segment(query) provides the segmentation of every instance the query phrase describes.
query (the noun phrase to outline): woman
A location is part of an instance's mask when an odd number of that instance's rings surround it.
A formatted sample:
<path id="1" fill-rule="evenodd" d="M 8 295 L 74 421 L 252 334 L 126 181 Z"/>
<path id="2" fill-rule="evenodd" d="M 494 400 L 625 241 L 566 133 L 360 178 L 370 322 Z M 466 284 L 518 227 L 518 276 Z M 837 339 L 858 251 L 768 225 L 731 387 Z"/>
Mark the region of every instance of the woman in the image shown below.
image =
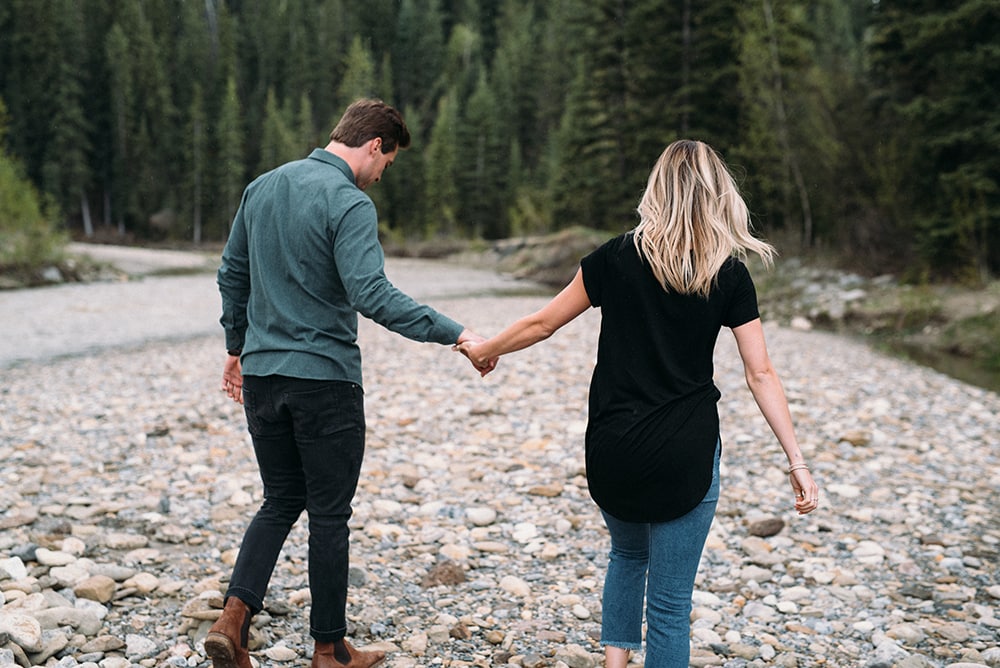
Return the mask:
<path id="1" fill-rule="evenodd" d="M 817 508 L 818 491 L 796 439 L 785 395 L 767 352 L 753 284 L 742 259 L 752 250 L 769 266 L 775 249 L 750 235 L 748 211 L 722 159 L 705 143 L 683 140 L 667 146 L 654 167 L 638 209 L 641 221 L 634 230 L 610 241 L 583 259 L 574 280 L 544 308 L 519 320 L 486 342 L 457 346 L 485 376 L 498 356 L 542 341 L 592 305 L 603 310 L 596 365 L 590 388 L 586 451 L 587 480 L 591 495 L 601 509 L 612 540 L 603 598 L 602 640 L 607 668 L 625 668 L 631 650 L 641 649 L 644 593 L 646 600 L 646 665 L 652 668 L 688 667 L 691 600 L 698 565 L 718 499 L 721 445 L 717 404 L 720 394 L 713 381 L 713 352 L 721 326 L 732 328 L 749 388 L 786 455 L 795 508 L 801 515 Z"/>

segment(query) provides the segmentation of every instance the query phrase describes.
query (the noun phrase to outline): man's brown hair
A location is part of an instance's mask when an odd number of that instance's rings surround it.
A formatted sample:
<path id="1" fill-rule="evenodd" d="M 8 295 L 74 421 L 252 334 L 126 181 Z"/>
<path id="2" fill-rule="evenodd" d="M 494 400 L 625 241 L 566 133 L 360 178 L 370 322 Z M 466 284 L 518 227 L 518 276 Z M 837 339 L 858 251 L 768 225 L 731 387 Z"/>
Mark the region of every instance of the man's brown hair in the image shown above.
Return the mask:
<path id="1" fill-rule="evenodd" d="M 398 110 L 378 99 L 359 99 L 349 106 L 330 135 L 330 139 L 349 147 L 356 148 L 377 137 L 382 139 L 381 153 L 385 154 L 390 153 L 398 148 L 404 149 L 409 147 L 411 140 L 410 134 L 401 114 Z"/>

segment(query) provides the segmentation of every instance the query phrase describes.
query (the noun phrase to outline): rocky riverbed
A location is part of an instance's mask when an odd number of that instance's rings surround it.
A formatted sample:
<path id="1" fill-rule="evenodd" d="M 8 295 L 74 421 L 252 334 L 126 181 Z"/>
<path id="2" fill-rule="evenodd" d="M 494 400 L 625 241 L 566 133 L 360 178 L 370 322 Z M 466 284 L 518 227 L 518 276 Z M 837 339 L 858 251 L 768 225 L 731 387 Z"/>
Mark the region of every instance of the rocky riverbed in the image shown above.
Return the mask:
<path id="1" fill-rule="evenodd" d="M 222 358 L 221 333 L 211 333 L 215 295 L 210 276 L 140 281 L 161 298 L 154 316 L 112 291 L 89 305 L 70 297 L 62 319 L 45 316 L 48 294 L 38 290 L 27 303 L 9 292 L 0 302 L 8 353 L 0 358 L 0 462 L 0 666 L 207 667 L 201 644 L 214 617 L 246 523 L 262 496 L 240 409 L 217 390 Z M 821 507 L 810 516 L 795 516 L 780 451 L 747 392 L 731 335 L 720 336 L 716 366 L 724 440 L 722 499 L 700 569 L 693 613 L 693 666 L 887 668 L 1000 666 L 1000 396 L 890 357 L 833 334 L 767 326 L 771 355 L 782 374 L 801 441 L 821 487 Z M 601 591 L 609 540 L 584 483 L 582 438 L 600 314 L 589 312 L 540 346 L 505 358 L 496 372 L 481 380 L 462 357 L 441 346 L 413 343 L 363 320 L 360 339 L 365 359 L 368 448 L 353 521 L 349 636 L 358 644 L 385 648 L 389 666 L 500 666 L 589 668 L 600 664 Z M 486 334 L 544 303 L 544 297 L 522 296 L 471 270 L 409 260 L 390 273 L 399 285 Z M 308 666 L 306 518 L 292 531 L 274 575 L 265 611 L 255 619 L 253 657 L 262 666 Z M 26 354 L 40 339 L 63 336 L 60 353 Z M 172 331 L 189 312 L 185 333 Z M 97 338 L 80 350 L 74 340 Z M 109 312 L 87 321 L 95 308 Z"/>

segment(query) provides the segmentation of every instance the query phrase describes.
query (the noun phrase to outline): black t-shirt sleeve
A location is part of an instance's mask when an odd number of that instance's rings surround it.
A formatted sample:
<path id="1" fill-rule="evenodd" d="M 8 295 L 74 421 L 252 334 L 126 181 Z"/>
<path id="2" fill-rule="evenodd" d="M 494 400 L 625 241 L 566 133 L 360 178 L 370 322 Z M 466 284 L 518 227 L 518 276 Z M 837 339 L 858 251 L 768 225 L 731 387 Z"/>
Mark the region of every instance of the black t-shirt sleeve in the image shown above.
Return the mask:
<path id="1" fill-rule="evenodd" d="M 729 303 L 724 316 L 723 325 L 730 328 L 736 328 L 760 317 L 755 286 L 745 265 L 734 258 L 724 270 L 729 272 L 728 280 L 732 283 Z"/>
<path id="2" fill-rule="evenodd" d="M 602 288 L 604 281 L 605 257 L 608 249 L 606 244 L 586 256 L 581 261 L 581 268 L 583 275 L 584 286 L 592 307 L 600 307 L 602 303 Z"/>

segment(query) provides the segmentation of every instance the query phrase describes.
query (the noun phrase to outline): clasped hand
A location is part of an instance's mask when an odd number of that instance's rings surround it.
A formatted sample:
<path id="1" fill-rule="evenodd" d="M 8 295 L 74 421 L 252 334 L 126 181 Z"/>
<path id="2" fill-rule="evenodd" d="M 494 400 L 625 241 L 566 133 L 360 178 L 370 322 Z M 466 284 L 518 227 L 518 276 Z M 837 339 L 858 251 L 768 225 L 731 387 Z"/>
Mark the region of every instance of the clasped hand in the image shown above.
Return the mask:
<path id="1" fill-rule="evenodd" d="M 461 341 L 453 346 L 453 350 L 460 352 L 468 358 L 474 367 L 480 374 L 483 377 L 495 369 L 499 358 L 497 357 L 489 358 L 482 355 L 477 349 L 481 348 L 481 343 L 485 340 L 480 337 L 478 342 L 471 339 Z"/>

